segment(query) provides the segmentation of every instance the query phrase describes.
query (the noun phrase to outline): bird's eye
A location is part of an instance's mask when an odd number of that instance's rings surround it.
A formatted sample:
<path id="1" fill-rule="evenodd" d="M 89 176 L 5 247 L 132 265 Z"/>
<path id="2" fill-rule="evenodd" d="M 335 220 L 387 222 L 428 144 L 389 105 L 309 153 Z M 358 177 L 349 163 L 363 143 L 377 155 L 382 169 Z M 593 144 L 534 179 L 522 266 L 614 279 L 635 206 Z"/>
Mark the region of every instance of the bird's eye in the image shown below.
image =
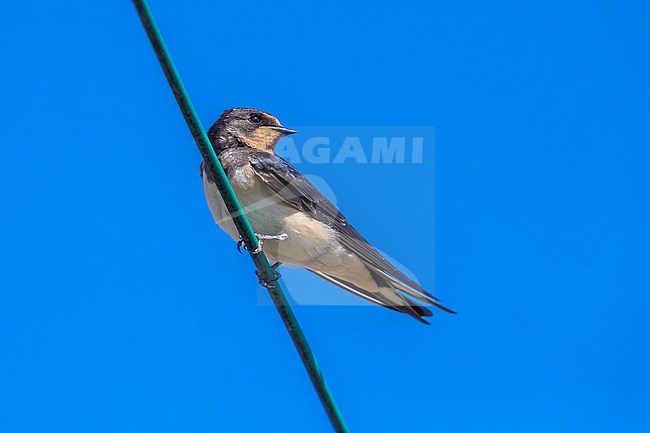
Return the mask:
<path id="1" fill-rule="evenodd" d="M 261 117 L 257 114 L 251 114 L 249 118 L 249 119 L 252 123 L 257 124 L 261 123 Z"/>

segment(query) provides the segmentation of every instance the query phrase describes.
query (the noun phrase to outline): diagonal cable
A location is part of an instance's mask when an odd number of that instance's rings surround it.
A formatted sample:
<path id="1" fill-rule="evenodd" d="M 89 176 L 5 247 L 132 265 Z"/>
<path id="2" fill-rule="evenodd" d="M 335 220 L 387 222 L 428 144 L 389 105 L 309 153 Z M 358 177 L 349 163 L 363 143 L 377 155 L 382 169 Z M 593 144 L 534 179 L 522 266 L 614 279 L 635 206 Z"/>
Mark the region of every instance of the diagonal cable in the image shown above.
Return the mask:
<path id="1" fill-rule="evenodd" d="M 275 281 L 275 273 L 263 252 L 254 253 L 259 246 L 259 242 L 236 196 L 221 164 L 218 159 L 207 137 L 159 31 L 148 6 L 146 0 L 132 0 L 135 6 L 153 48 L 157 56 L 172 91 L 193 137 L 210 171 L 215 174 L 215 183 L 230 213 L 242 239 L 260 275 L 290 335 L 334 429 L 338 433 L 347 433 L 348 429 L 325 380 L 307 340 L 284 294 L 280 280 Z"/>

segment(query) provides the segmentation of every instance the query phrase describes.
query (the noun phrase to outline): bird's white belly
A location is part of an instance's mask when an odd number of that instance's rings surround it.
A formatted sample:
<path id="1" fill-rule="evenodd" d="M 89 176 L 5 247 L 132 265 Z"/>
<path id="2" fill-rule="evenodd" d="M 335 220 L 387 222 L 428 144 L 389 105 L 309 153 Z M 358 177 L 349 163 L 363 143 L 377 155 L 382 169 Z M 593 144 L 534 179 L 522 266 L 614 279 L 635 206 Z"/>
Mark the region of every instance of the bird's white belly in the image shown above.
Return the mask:
<path id="1" fill-rule="evenodd" d="M 338 261 L 340 246 L 333 229 L 301 212 L 286 203 L 265 184 L 253 171 L 250 167 L 241 167 L 230 175 L 231 184 L 255 232 L 259 234 L 270 235 L 287 234 L 288 238 L 284 240 L 265 240 L 262 248 L 270 260 L 301 267 L 312 267 L 323 261 Z M 239 240 L 239 234 L 221 197 L 214 183 L 208 181 L 204 171 L 202 174 L 205 196 L 214 219 L 221 228 L 235 240 Z"/>

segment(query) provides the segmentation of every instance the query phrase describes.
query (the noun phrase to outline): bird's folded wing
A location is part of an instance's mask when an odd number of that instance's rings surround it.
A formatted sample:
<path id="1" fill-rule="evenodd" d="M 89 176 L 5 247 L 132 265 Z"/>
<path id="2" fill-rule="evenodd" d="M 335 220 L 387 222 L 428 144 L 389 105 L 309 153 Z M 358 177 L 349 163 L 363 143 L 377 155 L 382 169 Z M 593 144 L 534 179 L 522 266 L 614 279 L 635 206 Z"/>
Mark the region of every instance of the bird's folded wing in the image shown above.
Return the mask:
<path id="1" fill-rule="evenodd" d="M 362 259 L 365 263 L 390 280 L 396 288 L 420 300 L 438 305 L 437 299 L 425 291 L 415 282 L 393 266 L 363 238 L 359 232 L 351 226 L 340 212 L 313 184 L 288 162 L 276 155 L 260 151 L 250 153 L 249 161 L 256 174 L 275 192 L 286 202 L 295 208 L 306 213 L 313 218 L 335 229 L 339 235 L 340 241 L 349 251 L 354 253 Z"/>

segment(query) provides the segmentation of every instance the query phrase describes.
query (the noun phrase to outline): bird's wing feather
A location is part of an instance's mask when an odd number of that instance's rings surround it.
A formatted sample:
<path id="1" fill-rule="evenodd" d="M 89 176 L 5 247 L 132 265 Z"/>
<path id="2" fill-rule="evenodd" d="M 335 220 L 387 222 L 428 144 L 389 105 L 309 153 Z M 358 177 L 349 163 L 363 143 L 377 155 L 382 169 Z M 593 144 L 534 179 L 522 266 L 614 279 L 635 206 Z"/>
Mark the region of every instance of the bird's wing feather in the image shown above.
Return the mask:
<path id="1" fill-rule="evenodd" d="M 350 225 L 341 213 L 315 186 L 287 161 L 273 154 L 260 151 L 253 151 L 249 156 L 250 163 L 256 174 L 275 192 L 286 202 L 295 208 L 306 213 L 313 218 L 335 229 L 339 235 L 341 243 L 349 250 L 361 258 L 367 265 L 396 282 L 396 288 L 422 301 L 437 304 L 436 298 L 424 290 L 415 282 L 388 262 L 380 253 L 376 251 L 356 229 Z"/>
<path id="2" fill-rule="evenodd" d="M 396 292 L 395 293 L 399 299 L 398 301 L 392 301 L 381 293 L 368 291 L 349 282 L 319 271 L 309 270 L 324 279 L 344 289 L 369 301 L 387 308 L 407 314 L 413 317 L 422 323 L 429 324 L 423 317 L 433 316 L 433 314 L 429 309 L 407 299 L 403 296 Z"/>

